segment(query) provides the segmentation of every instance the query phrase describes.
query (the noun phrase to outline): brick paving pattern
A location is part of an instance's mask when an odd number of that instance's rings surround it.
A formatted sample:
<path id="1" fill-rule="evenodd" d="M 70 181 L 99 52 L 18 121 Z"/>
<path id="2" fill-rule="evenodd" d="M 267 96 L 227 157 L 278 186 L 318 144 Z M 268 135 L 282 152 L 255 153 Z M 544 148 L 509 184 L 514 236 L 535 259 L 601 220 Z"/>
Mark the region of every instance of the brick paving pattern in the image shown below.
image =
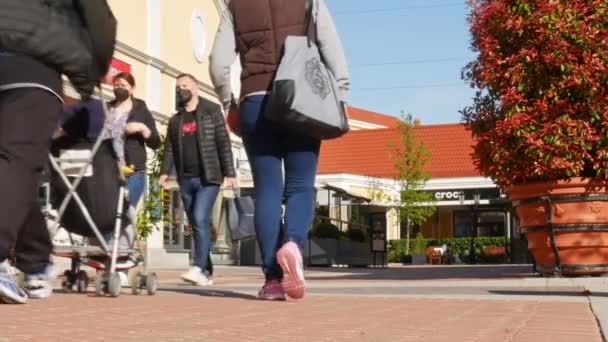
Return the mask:
<path id="1" fill-rule="evenodd" d="M 508 285 L 497 291 L 484 287 L 484 281 L 519 278 L 516 272 L 501 275 L 493 273 L 495 269 L 482 270 L 464 269 L 460 275 L 454 270 L 424 268 L 418 271 L 406 268 L 386 271 L 315 270 L 309 272 L 310 294 L 300 302 L 264 302 L 253 299 L 261 280 L 258 269 L 219 267 L 217 271 L 217 286 L 203 289 L 181 284 L 177 272 L 160 272 L 161 290 L 154 296 L 132 296 L 127 288 L 119 298 L 100 298 L 90 294 L 68 294 L 57 291 L 49 300 L 34 301 L 22 306 L 0 305 L 0 342 L 39 341 L 279 341 L 428 341 L 493 341 L 601 342 L 602 338 L 596 319 L 580 287 L 554 286 L 555 295 L 542 299 L 545 287 L 531 287 L 512 289 L 513 296 L 509 297 Z M 437 286 L 416 285 L 417 281 L 430 282 L 424 278 L 412 280 L 411 273 L 422 272 Z M 345 289 L 346 293 L 326 293 L 330 289 Z M 501 298 L 483 299 L 482 295 L 497 296 Z M 450 279 L 441 279 L 441 273 L 449 275 Z M 429 295 L 436 295 L 443 298 L 425 298 Z M 469 283 L 454 279 L 468 279 Z M 399 297 L 408 294 L 414 297 Z"/>

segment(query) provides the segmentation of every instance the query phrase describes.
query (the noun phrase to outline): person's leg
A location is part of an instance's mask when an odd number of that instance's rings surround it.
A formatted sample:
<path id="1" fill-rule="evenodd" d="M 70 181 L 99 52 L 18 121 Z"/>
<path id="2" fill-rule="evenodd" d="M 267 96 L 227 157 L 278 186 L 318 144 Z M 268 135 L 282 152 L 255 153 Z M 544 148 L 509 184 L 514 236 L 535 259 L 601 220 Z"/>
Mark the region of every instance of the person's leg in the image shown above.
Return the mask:
<path id="1" fill-rule="evenodd" d="M 25 275 L 25 290 L 30 298 L 40 299 L 47 298 L 52 294 L 52 287 L 49 280 L 49 256 L 52 251 L 52 245 L 49 233 L 46 227 L 46 221 L 36 202 L 31 207 L 31 209 L 22 228 L 19 233 L 15 250 L 16 252 L 16 265 Z M 46 229 L 39 229 L 43 227 Z"/>
<path id="2" fill-rule="evenodd" d="M 184 206 L 192 231 L 194 241 L 193 260 L 193 264 L 189 271 L 181 275 L 183 280 L 199 285 L 204 286 L 209 284 L 209 279 L 205 273 L 211 267 L 212 274 L 212 267 L 209 263 L 209 253 L 211 244 L 209 224 L 211 211 L 219 190 L 219 186 L 215 185 L 210 185 L 202 186 L 199 178 L 190 178 L 180 185 Z M 207 229 L 200 229 L 197 227 L 207 227 Z"/>
<path id="3" fill-rule="evenodd" d="M 211 212 L 217 198 L 219 191 L 219 185 L 202 184 L 199 187 L 194 200 L 193 207 L 193 218 L 195 223 L 193 227 L 194 247 L 194 265 L 199 267 L 202 272 L 208 269 L 208 261 L 211 243 L 210 218 Z"/>
<path id="4" fill-rule="evenodd" d="M 304 136 L 291 135 L 288 139 L 287 146 L 288 150 L 285 162 L 285 194 L 286 202 L 285 225 L 286 240 L 295 242 L 301 250 L 304 248 L 304 244 L 307 238 L 308 229 L 313 217 L 314 204 L 315 182 L 320 146 L 320 141 Z"/>
<path id="5" fill-rule="evenodd" d="M 300 298 L 304 296 L 305 286 L 302 252 L 307 235 L 308 229 L 312 219 L 314 203 L 314 186 L 320 145 L 320 141 L 302 135 L 292 134 L 287 139 L 286 145 L 287 149 L 287 155 L 285 159 L 285 177 L 286 181 L 285 190 L 286 205 L 285 222 L 285 231 L 287 243 L 277 252 L 277 257 L 285 275 L 282 284 L 284 290 L 291 298 Z"/>
<path id="6" fill-rule="evenodd" d="M 207 272 L 209 276 L 213 276 L 214 268 L 211 257 L 211 253 L 209 253 L 207 259 L 207 265 L 206 272 Z"/>
<path id="7" fill-rule="evenodd" d="M 37 189 L 40 172 L 46 163 L 51 141 L 51 136 L 57 125 L 61 110 L 61 103 L 58 98 L 45 90 L 29 88 L 0 92 L 0 175 L 0 186 L 4 194 L 0 199 L 0 262 L 0 288 L 0 300 L 15 302 L 25 302 L 23 295 L 11 282 L 11 277 L 5 272 L 9 250 L 15 247 L 20 266 L 24 272 L 36 272 L 43 271 L 49 263 L 51 244 L 45 222 L 36 218 L 33 210 L 40 210 L 37 200 Z M 20 233 L 26 224 L 26 220 L 33 220 L 31 225 L 27 225 L 28 234 Z"/>
<path id="8" fill-rule="evenodd" d="M 262 256 L 263 270 L 267 281 L 280 280 L 283 275 L 276 259 L 276 253 L 282 242 L 280 238 L 280 222 L 283 187 L 282 161 L 283 155 L 280 137 L 276 132 L 276 127 L 265 119 L 263 113 L 265 106 L 265 96 L 253 96 L 245 99 L 240 108 L 240 127 L 249 162 L 252 168 L 255 190 L 255 224 L 256 234 Z"/>
<path id="9" fill-rule="evenodd" d="M 145 171 L 138 171 L 127 177 L 127 183 L 129 195 L 128 194 L 129 199 L 129 203 L 133 208 L 137 208 L 137 206 L 145 190 L 146 184 L 146 175 Z"/>
<path id="10" fill-rule="evenodd" d="M 193 227 L 195 223 L 193 216 L 193 210 L 194 212 L 193 204 L 197 189 L 193 186 L 190 178 L 186 178 L 180 182 L 179 186 L 182 203 L 189 225 Z"/>

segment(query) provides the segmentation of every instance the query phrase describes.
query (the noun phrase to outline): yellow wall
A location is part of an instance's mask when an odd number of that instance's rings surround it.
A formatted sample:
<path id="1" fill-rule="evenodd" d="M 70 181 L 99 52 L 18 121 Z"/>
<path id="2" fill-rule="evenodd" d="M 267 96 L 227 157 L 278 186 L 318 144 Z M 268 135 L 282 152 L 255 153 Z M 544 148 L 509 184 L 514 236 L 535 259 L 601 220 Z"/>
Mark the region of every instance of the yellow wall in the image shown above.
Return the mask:
<path id="1" fill-rule="evenodd" d="M 148 0 L 109 0 L 108 2 L 118 22 L 118 30 L 117 35 L 119 40 L 136 48 L 145 52 L 147 47 L 148 7 Z"/>
<path id="2" fill-rule="evenodd" d="M 151 54 L 148 38 L 154 32 L 149 32 L 151 20 L 148 0 L 108 0 L 118 22 L 118 31 L 117 40 L 136 51 L 134 55 L 130 52 L 123 54 L 118 46 L 115 57 L 130 64 L 137 83 L 137 87 L 135 93 L 136 97 L 147 100 L 149 95 L 153 98 L 158 97 L 158 108 L 152 108 L 168 116 L 174 114 L 174 100 L 175 74 L 168 74 L 168 69 L 192 74 L 207 87 L 211 87 L 208 58 L 220 18 L 220 12 L 214 0 L 181 0 L 177 1 L 159 0 L 160 14 L 158 31 L 160 35 L 156 44 L 160 49 L 155 57 L 170 68 L 160 72 L 158 66 L 151 66 L 140 58 Z M 202 63 L 195 58 L 192 40 L 191 19 L 196 9 L 201 12 L 205 26 L 206 38 L 204 59 Z M 154 77 L 148 80 L 148 76 L 151 71 L 160 74 L 160 86 Z M 215 96 L 209 94 L 200 94 L 216 102 Z M 154 90 L 160 88 L 160 95 L 156 96 Z M 139 60 L 133 57 L 140 54 Z"/>
<path id="3" fill-rule="evenodd" d="M 171 115 L 175 113 L 175 109 L 174 96 L 176 80 L 172 77 L 168 75 L 164 74 L 161 77 L 161 92 L 163 96 L 161 100 L 161 112 L 167 115 Z"/>
<path id="4" fill-rule="evenodd" d="M 380 190 L 370 187 L 364 187 L 350 186 L 350 192 L 359 196 L 373 199 L 375 201 L 387 200 L 391 198 L 392 192 L 387 190 Z"/>
<path id="5" fill-rule="evenodd" d="M 208 57 L 211 50 L 217 26 L 219 25 L 219 13 L 216 6 L 212 0 L 185 0 L 171 1 L 165 0 L 161 2 L 162 24 L 161 53 L 160 58 L 171 65 L 177 65 L 183 71 L 192 74 L 201 81 L 206 83 L 210 83 Z M 206 24 L 207 35 L 205 53 L 206 58 L 203 63 L 198 62 L 195 58 L 192 45 L 191 32 L 191 18 L 195 9 L 199 9 Z"/>

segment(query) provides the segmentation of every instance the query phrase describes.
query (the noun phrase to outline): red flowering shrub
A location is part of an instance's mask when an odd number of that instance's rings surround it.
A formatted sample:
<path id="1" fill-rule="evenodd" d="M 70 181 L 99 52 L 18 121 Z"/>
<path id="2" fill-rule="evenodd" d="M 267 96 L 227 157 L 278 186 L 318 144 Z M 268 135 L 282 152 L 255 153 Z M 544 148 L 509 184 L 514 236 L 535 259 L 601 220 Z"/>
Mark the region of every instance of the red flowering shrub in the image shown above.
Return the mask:
<path id="1" fill-rule="evenodd" d="M 608 178 L 608 2 L 604 0 L 470 0 L 472 10 L 468 19 L 472 36 L 472 48 L 479 56 L 463 70 L 463 78 L 478 90 L 472 104 L 461 112 L 464 122 L 471 128 L 476 141 L 474 157 L 477 167 L 502 186 L 530 181 L 565 179 L 576 176 Z"/>

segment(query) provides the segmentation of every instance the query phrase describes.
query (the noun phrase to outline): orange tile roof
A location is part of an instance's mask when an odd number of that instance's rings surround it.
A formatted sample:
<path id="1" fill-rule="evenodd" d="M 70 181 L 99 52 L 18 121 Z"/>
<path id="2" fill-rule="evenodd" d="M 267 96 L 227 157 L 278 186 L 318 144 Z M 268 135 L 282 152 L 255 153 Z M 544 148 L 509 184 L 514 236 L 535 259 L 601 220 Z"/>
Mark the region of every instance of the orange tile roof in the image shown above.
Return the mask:
<path id="1" fill-rule="evenodd" d="M 352 131 L 340 138 L 322 142 L 318 171 L 319 174 L 337 174 L 341 173 L 383 178 L 395 178 L 397 173 L 393 165 L 391 143 L 394 147 L 399 141 L 399 130 L 393 128 L 383 129 Z M 414 137 L 421 140 L 429 153 L 429 161 L 425 168 L 432 178 L 473 177 L 481 176 L 474 166 L 471 155 L 473 140 L 470 132 L 461 124 L 443 124 L 439 125 L 428 125 L 415 127 Z"/>
<path id="2" fill-rule="evenodd" d="M 396 127 L 400 121 L 400 119 L 396 117 L 392 116 L 369 111 L 354 107 L 348 107 L 348 115 L 350 119 L 361 121 L 373 124 L 382 126 L 386 128 L 392 128 Z"/>

